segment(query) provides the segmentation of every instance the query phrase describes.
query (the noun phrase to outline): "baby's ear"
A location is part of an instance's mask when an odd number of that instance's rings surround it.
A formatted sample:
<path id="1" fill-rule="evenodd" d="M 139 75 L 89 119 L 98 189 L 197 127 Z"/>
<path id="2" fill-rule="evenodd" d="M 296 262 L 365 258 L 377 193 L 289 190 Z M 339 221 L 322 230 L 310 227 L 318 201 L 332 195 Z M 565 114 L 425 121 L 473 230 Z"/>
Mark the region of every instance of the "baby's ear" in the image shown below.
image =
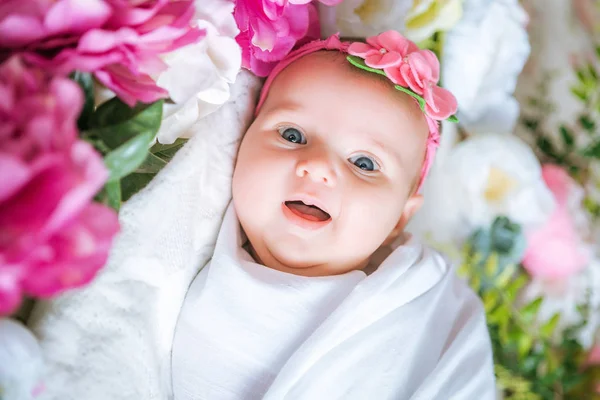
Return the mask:
<path id="1" fill-rule="evenodd" d="M 383 244 L 385 246 L 390 245 L 404 230 L 406 226 L 410 220 L 414 215 L 421 207 L 423 203 L 424 199 L 421 194 L 416 193 L 411 195 L 408 199 L 406 203 L 403 211 L 398 222 Z"/>

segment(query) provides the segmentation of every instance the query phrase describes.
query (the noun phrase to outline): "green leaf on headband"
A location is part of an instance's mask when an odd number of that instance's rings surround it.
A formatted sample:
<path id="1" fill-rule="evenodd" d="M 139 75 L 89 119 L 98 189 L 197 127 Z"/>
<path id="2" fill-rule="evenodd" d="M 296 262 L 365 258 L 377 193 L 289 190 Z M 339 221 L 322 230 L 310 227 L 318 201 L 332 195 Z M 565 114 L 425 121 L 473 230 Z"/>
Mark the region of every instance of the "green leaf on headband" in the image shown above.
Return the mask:
<path id="1" fill-rule="evenodd" d="M 383 70 L 374 68 L 367 66 L 362 58 L 355 56 L 349 55 L 345 58 L 353 65 L 363 70 L 385 76 L 388 80 L 389 78 Z M 418 101 L 420 109 L 426 114 L 426 108 L 425 110 L 426 103 L 425 99 L 420 95 L 416 93 L 410 89 L 399 85 L 395 85 L 394 88 L 405 93 L 416 99 Z M 459 122 L 458 118 L 454 115 L 453 115 L 446 119 L 450 122 Z"/>
<path id="2" fill-rule="evenodd" d="M 398 85 L 393 86 L 398 90 L 403 92 L 411 96 L 417 100 L 422 111 L 425 112 L 425 110 L 426 102 L 424 98 L 411 90 L 407 88 Z"/>
<path id="3" fill-rule="evenodd" d="M 376 73 L 387 77 L 387 76 L 383 70 L 379 69 L 377 69 L 367 66 L 362 58 L 355 56 L 348 55 L 347 58 L 348 61 L 355 66 L 366 71 Z"/>

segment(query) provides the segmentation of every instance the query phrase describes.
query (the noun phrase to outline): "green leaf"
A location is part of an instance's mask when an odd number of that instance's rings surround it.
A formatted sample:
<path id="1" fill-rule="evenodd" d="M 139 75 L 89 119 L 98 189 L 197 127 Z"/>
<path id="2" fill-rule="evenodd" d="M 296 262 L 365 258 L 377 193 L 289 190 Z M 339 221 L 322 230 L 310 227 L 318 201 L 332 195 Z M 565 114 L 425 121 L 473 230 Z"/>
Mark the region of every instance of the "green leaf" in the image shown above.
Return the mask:
<path id="1" fill-rule="evenodd" d="M 510 264 L 505 266 L 503 271 L 496 277 L 495 281 L 496 287 L 502 289 L 509 283 L 511 278 L 513 277 L 516 270 L 516 265 L 514 264 Z"/>
<path id="2" fill-rule="evenodd" d="M 76 71 L 70 76 L 82 89 L 84 96 L 84 104 L 80 115 L 77 122 L 79 130 L 86 130 L 88 127 L 89 121 L 95 107 L 94 90 L 94 84 L 92 74 Z"/>
<path id="3" fill-rule="evenodd" d="M 395 85 L 394 87 L 398 90 L 403 92 L 409 95 L 417 100 L 422 111 L 425 112 L 425 109 L 426 103 L 425 99 L 411 90 L 407 88 L 405 88 L 399 85 Z"/>
<path id="4" fill-rule="evenodd" d="M 600 140 L 598 140 L 587 147 L 581 152 L 584 157 L 592 158 L 596 158 L 600 159 Z"/>
<path id="5" fill-rule="evenodd" d="M 105 186 L 105 190 L 107 195 L 108 205 L 116 211 L 118 212 L 120 208 L 121 204 L 121 186 L 119 181 L 112 182 L 108 182 Z"/>
<path id="6" fill-rule="evenodd" d="M 515 299 L 519 291 L 528 281 L 529 280 L 527 276 L 523 274 L 521 274 L 513 281 L 508 285 L 506 289 L 506 293 L 508 297 L 511 301 Z"/>
<path id="7" fill-rule="evenodd" d="M 539 297 L 541 298 L 537 298 L 528 304 L 523 307 L 520 311 L 521 316 L 525 321 L 530 322 L 534 321 L 535 317 L 536 317 L 543 302 L 543 298 Z"/>
<path id="8" fill-rule="evenodd" d="M 581 115 L 578 120 L 580 124 L 583 128 L 584 129 L 589 132 L 594 132 L 595 130 L 595 122 L 587 115 Z"/>
<path id="9" fill-rule="evenodd" d="M 532 131 L 536 131 L 539 125 L 539 120 L 532 118 L 528 117 L 524 117 L 523 119 L 522 117 L 522 122 L 525 127 Z"/>
<path id="10" fill-rule="evenodd" d="M 588 65 L 588 73 L 594 83 L 597 83 L 598 78 L 598 74 L 593 64 L 591 63 L 589 64 Z"/>
<path id="11" fill-rule="evenodd" d="M 159 172 L 167 163 L 166 161 L 151 153 L 149 153 L 146 158 L 142 163 L 135 171 L 137 173 L 143 173 L 147 174 L 148 173 L 155 174 Z"/>
<path id="12" fill-rule="evenodd" d="M 450 122 L 458 123 L 459 121 L 458 117 L 455 116 L 457 115 L 453 115 L 451 116 L 446 120 Z"/>
<path id="13" fill-rule="evenodd" d="M 148 185 L 155 176 L 155 174 L 142 174 L 134 173 L 124 177 L 121 181 L 121 186 L 123 201 L 127 201 L 135 194 Z"/>
<path id="14" fill-rule="evenodd" d="M 493 309 L 497 304 L 499 299 L 496 297 L 495 293 L 491 292 L 486 292 L 482 297 L 483 302 L 486 313 L 488 313 L 493 310 Z"/>
<path id="15" fill-rule="evenodd" d="M 178 139 L 173 145 L 160 151 L 155 151 L 154 146 L 151 150 L 151 152 L 165 161 L 168 162 L 172 159 L 179 150 L 184 146 L 188 139 Z"/>
<path id="16" fill-rule="evenodd" d="M 517 343 L 519 357 L 523 358 L 529 353 L 532 347 L 533 343 L 533 338 L 526 333 L 524 331 L 520 336 Z"/>
<path id="17" fill-rule="evenodd" d="M 588 98 L 587 93 L 584 89 L 576 87 L 572 87 L 574 88 L 571 88 L 571 93 L 576 97 L 583 102 L 586 102 Z"/>
<path id="18" fill-rule="evenodd" d="M 162 120 L 163 99 L 151 104 L 138 103 L 135 107 L 131 108 L 116 97 L 101 105 L 92 116 L 90 120 L 90 128 L 87 134 L 99 137 L 110 149 L 115 149 L 136 136 L 141 135 L 150 135 L 153 139 L 159 128 Z"/>
<path id="19" fill-rule="evenodd" d="M 359 57 L 350 55 L 346 57 L 348 61 L 355 66 L 366 71 L 376 73 L 380 75 L 387 76 L 383 70 L 379 69 L 372 68 L 366 65 L 363 59 Z"/>
<path id="20" fill-rule="evenodd" d="M 574 137 L 570 130 L 565 125 L 561 125 L 560 128 L 560 133 L 563 140 L 563 141 L 568 149 L 572 149 L 574 145 Z"/>
<path id="21" fill-rule="evenodd" d="M 557 326 L 561 316 L 560 313 L 556 313 L 547 321 L 541 326 L 540 331 L 541 336 L 546 339 L 550 339 L 552 337 Z"/>
<path id="22" fill-rule="evenodd" d="M 155 154 L 169 150 L 173 148 L 174 147 L 180 147 L 185 144 L 188 140 L 188 139 L 179 138 L 172 143 L 170 144 L 155 143 L 150 149 L 151 153 Z"/>
<path id="23" fill-rule="evenodd" d="M 106 155 L 104 161 L 110 173 L 108 182 L 113 182 L 119 180 L 133 172 L 141 165 L 149 154 L 148 149 L 150 144 L 154 138 L 154 132 L 147 131 L 134 137 Z"/>
<path id="24" fill-rule="evenodd" d="M 543 137 L 538 137 L 536 140 L 536 144 L 541 151 L 547 155 L 551 157 L 557 157 L 557 153 L 556 152 L 553 144 L 547 138 Z"/>

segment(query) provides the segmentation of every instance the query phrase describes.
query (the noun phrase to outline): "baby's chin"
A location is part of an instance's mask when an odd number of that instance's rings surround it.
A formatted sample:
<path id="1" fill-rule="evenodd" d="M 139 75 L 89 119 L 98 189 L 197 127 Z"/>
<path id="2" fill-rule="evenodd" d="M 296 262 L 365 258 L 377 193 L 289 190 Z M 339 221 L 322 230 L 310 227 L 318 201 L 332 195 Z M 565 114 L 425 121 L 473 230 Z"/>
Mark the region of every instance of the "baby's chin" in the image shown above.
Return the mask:
<path id="1" fill-rule="evenodd" d="M 295 275 L 306 276 L 327 276 L 343 274 L 353 270 L 362 270 L 368 264 L 368 260 L 358 258 L 355 260 L 348 260 L 342 263 L 336 260 L 331 259 L 331 250 L 297 248 L 292 250 L 288 248 L 278 246 L 275 248 L 266 249 L 260 252 L 262 254 L 253 255 L 256 261 L 270 268 Z"/>

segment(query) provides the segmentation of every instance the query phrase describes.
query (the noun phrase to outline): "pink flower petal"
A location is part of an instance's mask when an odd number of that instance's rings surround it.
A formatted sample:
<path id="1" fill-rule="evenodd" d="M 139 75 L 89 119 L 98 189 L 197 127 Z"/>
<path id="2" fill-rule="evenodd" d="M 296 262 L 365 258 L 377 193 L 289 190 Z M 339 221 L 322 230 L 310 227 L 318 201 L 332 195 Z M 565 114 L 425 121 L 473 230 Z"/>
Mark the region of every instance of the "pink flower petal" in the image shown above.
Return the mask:
<path id="1" fill-rule="evenodd" d="M 2 171 L 3 178 L 0 184 L 0 203 L 16 193 L 19 190 L 31 179 L 31 172 L 26 164 L 17 158 L 9 154 L 0 153 L 0 171 Z"/>
<path id="2" fill-rule="evenodd" d="M 45 254 L 39 253 L 31 260 L 32 266 L 32 272 L 23 278 L 23 289 L 30 295 L 41 297 L 49 297 L 57 294 L 67 289 L 78 287 L 88 283 L 106 263 L 111 245 L 114 237 L 119 230 L 118 218 L 115 212 L 107 207 L 91 202 L 77 217 L 73 222 L 58 232 L 48 241 L 48 247 L 52 251 Z"/>
<path id="3" fill-rule="evenodd" d="M 44 37 L 45 33 L 43 23 L 36 18 L 27 16 L 17 15 L 10 15 L 0 21 L 0 46 L 7 48 L 16 48 L 27 45 Z"/>
<path id="4" fill-rule="evenodd" d="M 379 50 L 374 48 L 374 47 L 364 43 L 360 42 L 355 42 L 349 45 L 348 52 L 349 54 L 363 58 L 367 57 L 366 56 L 378 51 Z"/>
<path id="5" fill-rule="evenodd" d="M 160 99 L 168 97 L 168 92 L 164 89 L 157 86 L 155 81 L 150 76 L 144 75 L 135 76 L 116 65 L 112 65 L 102 70 L 95 71 L 94 75 L 98 80 L 108 88 L 117 94 L 122 101 L 133 107 L 139 101 L 146 103 L 151 103 Z"/>
<path id="6" fill-rule="evenodd" d="M 0 269 L 0 315 L 9 315 L 17 309 L 21 302 L 22 293 L 21 284 L 22 276 L 26 269 L 19 265 L 3 265 L 4 264 L 0 258 L 0 265 L 2 265 Z"/>
<path id="7" fill-rule="evenodd" d="M 407 56 L 409 65 L 410 65 L 415 81 L 420 87 L 424 87 L 424 82 L 426 81 L 434 83 L 432 84 L 437 84 L 439 77 L 439 63 L 434 53 L 429 50 L 419 50 L 421 51 L 411 53 Z"/>
<path id="8" fill-rule="evenodd" d="M 103 79 L 119 87 L 118 96 L 126 96 L 128 104 L 166 96 L 155 86 L 146 81 L 161 69 L 160 55 L 199 41 L 206 33 L 192 26 L 195 9 L 193 0 L 58 0 L 54 1 L 26 0 L 19 1 L 5 0 L 0 6 L 0 46 L 25 55 L 28 62 L 59 75 L 67 75 L 76 70 L 87 72 L 102 71 Z M 136 84 L 124 84 L 122 76 L 110 78 L 106 76 L 112 74 L 114 63 L 129 69 L 129 75 L 138 77 L 152 93 L 145 95 Z M 125 94 L 129 89 L 133 91 Z"/>
<path id="9" fill-rule="evenodd" d="M 400 66 L 385 68 L 384 71 L 386 75 L 393 83 L 403 87 L 408 87 L 408 84 L 404 78 L 401 72 L 401 67 L 405 64 L 401 64 Z"/>
<path id="10" fill-rule="evenodd" d="M 111 8 L 106 2 L 98 0 L 59 0 L 49 10 L 45 18 L 44 25 L 50 34 L 81 34 L 91 29 L 100 27 L 107 21 L 112 12 Z"/>
<path id="11" fill-rule="evenodd" d="M 436 120 L 445 120 L 456 112 L 458 106 L 456 98 L 447 90 L 438 86 L 432 86 L 430 90 L 425 90 L 426 110 L 426 114 Z"/>
<path id="12" fill-rule="evenodd" d="M 399 69 L 402 76 L 408 87 L 416 93 L 420 95 L 424 95 L 424 89 L 415 78 L 411 68 L 408 63 L 402 63 Z"/>
<path id="13" fill-rule="evenodd" d="M 393 52 L 386 52 L 384 53 L 379 52 L 368 55 L 365 59 L 365 64 L 373 68 L 381 69 L 388 68 L 400 65 L 402 61 L 400 54 Z"/>

